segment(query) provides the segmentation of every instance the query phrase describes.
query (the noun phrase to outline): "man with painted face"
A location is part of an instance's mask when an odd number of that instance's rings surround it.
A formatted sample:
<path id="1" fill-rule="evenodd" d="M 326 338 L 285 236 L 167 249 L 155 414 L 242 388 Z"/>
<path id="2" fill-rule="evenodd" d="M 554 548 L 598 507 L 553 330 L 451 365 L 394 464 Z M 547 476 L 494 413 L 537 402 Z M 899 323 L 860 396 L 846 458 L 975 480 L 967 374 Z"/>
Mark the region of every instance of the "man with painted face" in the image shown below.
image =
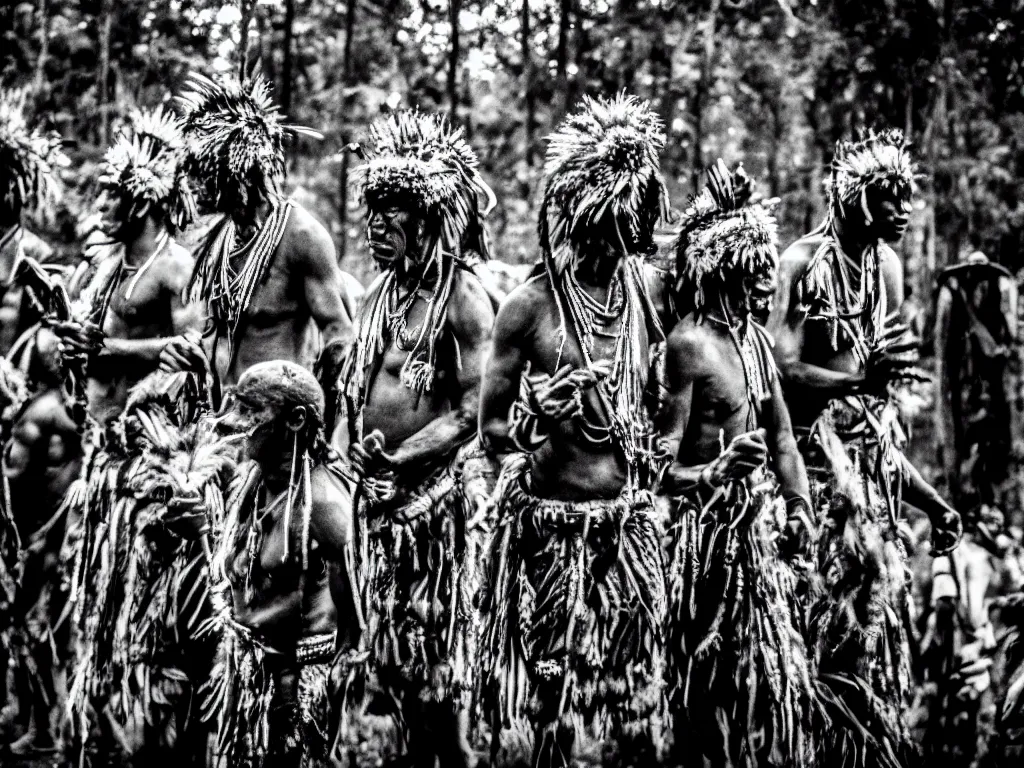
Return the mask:
<path id="1" fill-rule="evenodd" d="M 378 120 L 370 129 L 362 172 L 368 213 L 367 235 L 370 251 L 382 273 L 369 289 L 359 317 L 359 337 L 343 378 L 345 428 L 351 462 L 359 476 L 357 517 L 366 538 L 368 592 L 371 596 L 372 662 L 381 680 L 401 701 L 410 758 L 418 765 L 470 765 L 475 762 L 468 741 L 469 708 L 477 664 L 477 594 L 483 533 L 476 511 L 485 509 L 490 468 L 475 439 L 483 352 L 493 324 L 493 309 L 484 287 L 462 258 L 463 235 L 469 222 L 477 216 L 478 196 L 493 197 L 477 170 L 478 160 L 459 129 L 452 128 L 443 117 L 409 111 Z"/>
<path id="2" fill-rule="evenodd" d="M 480 426 L 487 450 L 497 458 L 508 454 L 496 492 L 499 522 L 490 623 L 491 688 L 496 700 L 496 729 L 528 714 L 536 726 L 534 766 L 571 765 L 578 719 L 615 740 L 636 763 L 655 759 L 638 749 L 651 747 L 661 712 L 665 592 L 658 524 L 649 488 L 654 476 L 653 438 L 644 398 L 651 363 L 650 348 L 663 334 L 649 293 L 643 256 L 653 250 L 653 230 L 667 208 L 667 196 L 658 165 L 665 139 L 661 123 L 647 102 L 622 94 L 612 99 L 588 99 L 549 138 L 539 230 L 545 272 L 513 290 L 500 308 L 483 385 Z"/>
<path id="3" fill-rule="evenodd" d="M 853 675 L 862 685 L 837 684 L 834 690 L 872 735 L 874 747 L 906 761 L 915 750 L 904 717 L 909 683 L 906 620 L 908 614 L 907 551 L 899 529 L 903 500 L 927 513 L 932 525 L 932 555 L 946 554 L 956 546 L 961 534 L 960 517 L 924 480 L 902 452 L 904 441 L 893 388 L 918 375 L 913 368 L 914 343 L 893 319 L 903 300 L 901 263 L 888 244 L 901 238 L 910 211 L 914 172 L 905 140 L 898 130 L 870 133 L 862 141 L 837 144 L 828 189 L 828 211 L 823 227 L 792 245 L 783 255 L 775 306 L 767 327 L 776 340 L 775 355 L 810 478 L 812 497 L 820 531 L 816 556 L 823 583 L 812 599 L 810 629 L 819 676 L 834 683 Z M 837 762 L 851 746 L 855 730 L 832 728 L 826 734 L 826 750 Z"/>
<path id="4" fill-rule="evenodd" d="M 136 113 L 122 130 L 105 156 L 97 204 L 101 217 L 101 228 L 108 241 L 89 281 L 80 294 L 82 320 L 99 326 L 105 334 L 103 347 L 90 359 L 88 392 L 90 413 L 103 426 L 123 412 L 130 387 L 158 368 L 161 355 L 179 334 L 200 332 L 203 320 L 201 302 L 184 303 L 182 296 L 195 261 L 174 239 L 174 235 L 189 225 L 196 214 L 195 203 L 184 167 L 185 149 L 180 120 L 162 109 Z"/>
<path id="5" fill-rule="evenodd" d="M 285 164 L 284 143 L 289 134 L 323 138 L 316 131 L 282 123 L 268 80 L 257 73 L 241 82 L 215 82 L 193 73 L 185 90 L 177 98 L 182 107 L 193 175 L 204 207 L 219 217 L 196 251 L 196 266 L 189 285 L 192 297 L 209 301 L 212 323 L 206 332 L 205 349 L 223 386 L 231 386 L 250 365 L 269 360 L 288 360 L 311 367 L 314 361 L 306 358 L 308 334 L 313 323 L 322 333 L 322 380 L 332 386 L 354 331 L 341 294 L 345 290 L 330 234 L 309 212 L 282 192 Z M 198 345 L 181 336 L 165 352 L 161 362 L 169 369 L 194 367 L 201 356 Z"/>
<path id="6" fill-rule="evenodd" d="M 686 765 L 763 765 L 774 759 L 788 766 L 809 765 L 813 758 L 809 662 L 801 633 L 795 574 L 781 559 L 780 548 L 795 550 L 810 514 L 807 475 L 795 441 L 771 349 L 771 339 L 755 318 L 769 310 L 777 270 L 776 223 L 767 206 L 750 202 L 753 184 L 740 167 L 732 174 L 721 160 L 708 171 L 708 183 L 685 211 L 677 245 L 678 307 L 690 309 L 667 338 L 665 403 L 657 424 L 673 459 L 660 486 L 675 501 L 668 562 L 670 699 L 680 760 Z M 766 740 L 750 740 L 750 733 L 768 733 Z"/>
<path id="7" fill-rule="evenodd" d="M 322 389 L 309 371 L 289 361 L 270 361 L 250 366 L 227 399 L 216 426 L 220 433 L 244 438 L 244 453 L 251 462 L 239 468 L 239 482 L 228 501 L 224 526 L 214 558 L 214 572 L 224 574 L 230 589 L 213 595 L 217 614 L 212 626 L 221 638 L 215 663 L 204 693 L 201 717 L 215 723 L 218 735 L 216 754 L 232 765 L 328 766 L 328 677 L 335 652 L 337 617 L 342 616 L 347 627 L 355 627 L 359 615 L 350 581 L 334 579 L 333 600 L 330 564 L 340 564 L 342 574 L 353 574 L 351 500 L 347 484 L 338 473 L 324 435 L 325 402 Z"/>

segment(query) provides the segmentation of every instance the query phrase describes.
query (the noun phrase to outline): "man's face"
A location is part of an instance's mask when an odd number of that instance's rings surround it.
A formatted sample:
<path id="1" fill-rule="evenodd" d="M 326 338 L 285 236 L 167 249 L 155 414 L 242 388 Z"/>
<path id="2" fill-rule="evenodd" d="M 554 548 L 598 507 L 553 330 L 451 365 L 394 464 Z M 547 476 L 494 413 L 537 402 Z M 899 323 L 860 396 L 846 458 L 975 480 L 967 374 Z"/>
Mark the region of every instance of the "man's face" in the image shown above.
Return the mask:
<path id="1" fill-rule="evenodd" d="M 415 262 L 418 256 L 416 238 L 417 218 L 411 211 L 394 206 L 370 210 L 367 225 L 367 240 L 372 256 L 381 270 L 400 267 L 407 258 Z"/>
<path id="2" fill-rule="evenodd" d="M 909 215 L 912 209 L 910 193 L 899 194 L 893 191 L 874 188 L 869 188 L 866 195 L 867 205 L 871 220 L 868 226 L 872 235 L 888 243 L 896 243 L 901 239 L 908 225 Z"/>
<path id="3" fill-rule="evenodd" d="M 274 405 L 263 400 L 244 393 L 235 392 L 226 399 L 216 422 L 217 432 L 223 436 L 244 436 L 244 450 L 247 458 L 259 461 L 266 459 L 275 452 L 283 452 L 278 426 L 280 416 L 279 409 Z"/>
<path id="4" fill-rule="evenodd" d="M 96 206 L 97 212 L 100 216 L 99 227 L 106 236 L 114 240 L 125 242 L 135 237 L 141 229 L 142 221 L 141 217 L 133 219 L 129 218 L 127 209 L 128 205 L 118 194 L 111 190 L 104 188 L 97 199 Z"/>
<path id="5" fill-rule="evenodd" d="M 743 279 L 747 310 L 751 314 L 758 317 L 766 316 L 770 311 L 777 284 L 777 263 L 773 260 L 763 264 L 752 274 L 745 275 Z"/>

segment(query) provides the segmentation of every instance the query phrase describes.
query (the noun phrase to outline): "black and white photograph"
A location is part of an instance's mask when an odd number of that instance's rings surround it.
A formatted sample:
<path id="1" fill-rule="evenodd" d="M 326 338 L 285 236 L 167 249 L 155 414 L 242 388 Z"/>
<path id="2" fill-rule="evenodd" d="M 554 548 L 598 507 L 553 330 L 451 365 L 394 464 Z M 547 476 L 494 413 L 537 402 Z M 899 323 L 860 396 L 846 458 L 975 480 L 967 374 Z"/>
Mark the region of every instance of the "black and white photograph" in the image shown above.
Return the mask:
<path id="1" fill-rule="evenodd" d="M 1024 0 L 0 0 L 0 768 L 1022 768 L 1024 754 Z"/>

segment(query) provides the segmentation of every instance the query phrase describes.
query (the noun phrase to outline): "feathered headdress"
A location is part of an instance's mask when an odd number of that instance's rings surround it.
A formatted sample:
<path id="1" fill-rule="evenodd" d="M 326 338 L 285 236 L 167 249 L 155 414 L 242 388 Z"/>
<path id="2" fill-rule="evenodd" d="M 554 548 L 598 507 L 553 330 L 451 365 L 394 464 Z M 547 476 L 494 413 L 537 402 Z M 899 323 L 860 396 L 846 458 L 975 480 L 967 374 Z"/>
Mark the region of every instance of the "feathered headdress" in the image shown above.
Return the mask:
<path id="1" fill-rule="evenodd" d="M 545 164 L 546 183 L 539 222 L 540 242 L 545 258 L 553 258 L 558 272 L 563 272 L 575 258 L 577 250 L 591 230 L 609 214 L 628 253 L 641 252 L 648 247 L 655 222 L 668 211 L 668 198 L 660 168 L 660 153 L 666 141 L 661 120 L 651 109 L 649 102 L 621 93 L 612 99 L 584 97 L 581 109 L 566 118 L 555 132 L 549 136 Z"/>
<path id="2" fill-rule="evenodd" d="M 148 215 L 155 208 L 165 220 L 179 230 L 188 226 L 196 216 L 196 204 L 185 169 L 185 144 L 180 120 L 162 108 L 151 111 L 136 113 L 118 135 L 106 154 L 99 184 L 121 198 L 125 220 L 130 221 Z"/>
<path id="3" fill-rule="evenodd" d="M 61 139 L 57 133 L 29 129 L 25 115 L 26 93 L 22 90 L 0 91 L 0 173 L 2 196 L 0 211 L 5 219 L 17 218 L 24 209 L 33 209 L 56 201 L 59 196 L 55 172 L 57 168 L 69 166 L 69 161 L 61 148 Z"/>
<path id="4" fill-rule="evenodd" d="M 461 254 L 464 237 L 472 221 L 492 208 L 495 196 L 478 172 L 478 158 L 464 138 L 462 128 L 453 128 L 444 117 L 411 110 L 386 116 L 372 124 L 366 145 L 357 149 L 367 161 L 356 171 L 362 178 L 364 196 L 369 206 L 378 208 L 393 205 L 417 212 L 422 222 L 422 256 L 427 265 L 420 279 L 433 279 L 427 313 L 400 375 L 405 386 L 421 391 L 430 390 L 434 380 L 436 347 L 442 332 L 455 273 L 455 257 Z M 385 339 L 405 328 L 405 317 L 418 292 L 413 290 L 401 304 L 396 300 L 397 278 L 392 270 L 364 311 L 349 391 L 361 403 L 367 374 L 377 356 L 383 353 Z M 484 196 L 488 204 L 482 213 L 479 208 L 479 195 Z"/>
<path id="5" fill-rule="evenodd" d="M 842 205 L 859 202 L 863 205 L 863 196 L 868 188 L 875 187 L 892 192 L 897 198 L 908 198 L 912 192 L 916 174 L 916 170 L 908 149 L 909 144 L 900 130 L 886 129 L 878 132 L 870 131 L 859 141 L 839 141 L 836 146 L 828 186 L 829 217 L 834 220 L 842 217 Z"/>
<path id="6" fill-rule="evenodd" d="M 706 186 L 693 197 L 682 218 L 682 225 L 676 244 L 676 267 L 680 284 L 692 289 L 694 309 L 700 314 L 705 304 L 705 289 L 711 279 L 720 279 L 723 273 L 737 269 L 754 274 L 759 268 L 778 262 L 776 221 L 767 205 L 752 203 L 753 183 L 740 166 L 732 173 L 720 158 L 715 165 L 708 168 Z"/>
<path id="7" fill-rule="evenodd" d="M 267 200 L 281 197 L 281 182 L 285 169 L 284 142 L 287 135 L 296 134 L 322 139 L 322 134 L 307 128 L 283 123 L 277 106 L 273 101 L 270 83 L 258 72 L 242 82 L 215 82 L 198 73 L 192 73 L 183 92 L 176 97 L 185 117 L 184 128 L 195 176 L 204 181 L 217 211 L 228 212 L 237 205 L 248 205 L 250 194 L 254 191 Z"/>
<path id="8" fill-rule="evenodd" d="M 478 212 L 479 194 L 487 199 L 485 214 L 494 206 L 494 194 L 479 174 L 477 155 L 465 140 L 463 128 L 453 128 L 443 115 L 426 115 L 413 109 L 389 115 L 370 126 L 366 147 L 359 147 L 367 161 L 357 172 L 362 175 L 364 195 L 368 206 L 379 207 L 395 203 L 403 207 L 411 207 L 423 217 L 427 239 L 425 256 L 432 259 L 444 252 L 458 254 L 463 235 Z"/>

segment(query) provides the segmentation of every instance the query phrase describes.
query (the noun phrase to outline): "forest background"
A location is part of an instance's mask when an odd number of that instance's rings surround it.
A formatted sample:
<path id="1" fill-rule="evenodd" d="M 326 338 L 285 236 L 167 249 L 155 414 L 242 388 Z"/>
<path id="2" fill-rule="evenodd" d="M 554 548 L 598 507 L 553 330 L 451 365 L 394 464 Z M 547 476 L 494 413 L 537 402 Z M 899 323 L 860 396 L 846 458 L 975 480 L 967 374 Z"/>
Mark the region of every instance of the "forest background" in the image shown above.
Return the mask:
<path id="1" fill-rule="evenodd" d="M 934 273 L 977 247 L 1017 273 L 1024 220 L 1024 0 L 440 0 L 5 0 L 0 6 L 0 86 L 28 88 L 37 117 L 64 135 L 73 161 L 61 210 L 36 225 L 72 259 L 93 198 L 97 165 L 120 121 L 135 107 L 166 103 L 189 71 L 238 74 L 244 61 L 260 64 L 289 120 L 323 131 L 324 142 L 304 140 L 291 147 L 288 187 L 322 219 L 334 236 L 342 266 L 366 282 L 371 270 L 363 237 L 361 201 L 351 173 L 358 160 L 343 148 L 360 138 L 375 116 L 411 105 L 447 113 L 466 130 L 499 201 L 489 220 L 494 256 L 512 264 L 536 259 L 535 219 L 546 135 L 583 94 L 610 94 L 623 89 L 650 100 L 665 121 L 669 141 L 662 162 L 675 207 L 682 208 L 705 167 L 721 156 L 730 164 L 742 161 L 767 195 L 781 198 L 779 218 L 783 246 L 816 225 L 824 213 L 822 186 L 835 141 L 866 127 L 899 126 L 912 139 L 921 174 L 911 228 L 901 245 L 909 286 L 922 309 L 931 309 Z"/>

